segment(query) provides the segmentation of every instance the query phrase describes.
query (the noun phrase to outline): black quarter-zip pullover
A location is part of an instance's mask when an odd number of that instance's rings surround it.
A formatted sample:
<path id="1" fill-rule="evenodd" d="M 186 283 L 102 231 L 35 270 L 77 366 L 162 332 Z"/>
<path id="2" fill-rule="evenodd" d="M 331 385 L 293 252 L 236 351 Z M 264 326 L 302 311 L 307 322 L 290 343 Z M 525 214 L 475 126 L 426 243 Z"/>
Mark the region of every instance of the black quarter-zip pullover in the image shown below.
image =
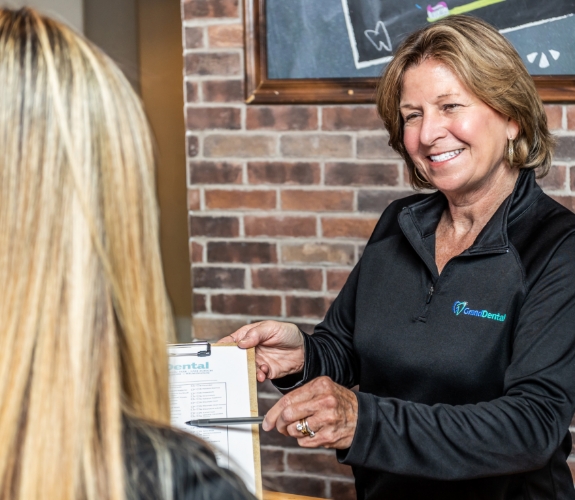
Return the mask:
<path id="1" fill-rule="evenodd" d="M 292 377 L 275 381 L 280 389 L 289 390 L 323 374 L 349 388 L 359 383 L 357 429 L 350 449 L 337 451 L 340 461 L 353 466 L 359 500 L 436 499 L 532 500 L 575 499 L 573 484 L 566 460 L 572 448 L 568 427 L 575 410 L 575 215 L 545 195 L 536 183 L 533 171 L 522 170 L 512 194 L 505 200 L 468 250 L 449 261 L 439 276 L 435 261 L 435 229 L 448 203 L 441 193 L 415 195 L 392 203 L 380 219 L 358 264 L 313 336 L 305 336 L 305 369 L 295 386 Z"/>

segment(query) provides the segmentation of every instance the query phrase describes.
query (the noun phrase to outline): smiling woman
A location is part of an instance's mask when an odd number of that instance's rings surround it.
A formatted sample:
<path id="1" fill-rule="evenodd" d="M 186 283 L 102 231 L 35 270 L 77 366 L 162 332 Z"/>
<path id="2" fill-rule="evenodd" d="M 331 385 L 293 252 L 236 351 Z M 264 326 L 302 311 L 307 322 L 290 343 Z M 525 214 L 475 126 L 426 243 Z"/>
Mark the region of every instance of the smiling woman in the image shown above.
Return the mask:
<path id="1" fill-rule="evenodd" d="M 575 215 L 544 194 L 535 181 L 535 168 L 543 176 L 550 166 L 553 144 L 542 105 L 529 75 L 513 48 L 496 30 L 478 19 L 453 15 L 409 36 L 381 79 L 377 104 L 390 134 L 390 145 L 404 157 L 414 186 L 436 189 L 435 193 L 414 195 L 393 203 L 384 211 L 355 269 L 312 336 L 302 333 L 295 325 L 270 321 L 244 326 L 223 341 L 237 341 L 241 349 L 255 346 L 259 381 L 269 378 L 287 394 L 268 412 L 262 426 L 298 438 L 299 446 L 337 448 L 339 461 L 353 466 L 359 500 L 530 500 L 575 499 L 573 482 L 566 460 L 572 448 L 569 425 L 575 410 L 575 259 Z M 347 389 L 358 384 L 358 393 Z"/>

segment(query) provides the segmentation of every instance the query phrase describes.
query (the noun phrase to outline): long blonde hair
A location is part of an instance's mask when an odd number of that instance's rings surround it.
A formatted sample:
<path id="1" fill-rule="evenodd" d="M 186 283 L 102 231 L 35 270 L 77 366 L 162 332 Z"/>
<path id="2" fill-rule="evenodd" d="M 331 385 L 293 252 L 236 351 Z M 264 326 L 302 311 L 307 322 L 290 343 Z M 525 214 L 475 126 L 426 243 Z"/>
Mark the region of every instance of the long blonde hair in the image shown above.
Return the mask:
<path id="1" fill-rule="evenodd" d="M 0 498 L 5 499 L 123 499 L 126 493 L 122 440 L 122 419 L 126 414 L 169 425 L 168 371 L 164 345 L 172 337 L 173 327 L 161 269 L 151 138 L 141 106 L 125 77 L 104 54 L 72 30 L 29 9 L 15 10 L 1 9 L 0 14 L 0 212 L 0 426 Z"/>

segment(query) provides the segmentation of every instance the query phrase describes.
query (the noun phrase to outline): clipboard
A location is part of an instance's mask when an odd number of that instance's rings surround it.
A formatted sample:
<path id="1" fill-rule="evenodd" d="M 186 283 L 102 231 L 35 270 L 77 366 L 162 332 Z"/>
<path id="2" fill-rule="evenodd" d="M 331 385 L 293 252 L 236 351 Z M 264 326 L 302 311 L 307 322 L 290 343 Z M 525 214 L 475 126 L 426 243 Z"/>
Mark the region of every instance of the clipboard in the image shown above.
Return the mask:
<path id="1" fill-rule="evenodd" d="M 195 435 L 208 443 L 214 451 L 219 465 L 235 472 L 246 484 L 249 490 L 259 499 L 263 498 L 262 488 L 259 425 L 243 425 L 204 427 L 190 427 L 185 422 L 195 419 L 258 416 L 255 353 L 255 349 L 240 349 L 233 343 L 212 345 L 208 342 L 193 342 L 188 344 L 168 344 L 170 383 L 170 393 L 172 422 L 173 426 Z"/>

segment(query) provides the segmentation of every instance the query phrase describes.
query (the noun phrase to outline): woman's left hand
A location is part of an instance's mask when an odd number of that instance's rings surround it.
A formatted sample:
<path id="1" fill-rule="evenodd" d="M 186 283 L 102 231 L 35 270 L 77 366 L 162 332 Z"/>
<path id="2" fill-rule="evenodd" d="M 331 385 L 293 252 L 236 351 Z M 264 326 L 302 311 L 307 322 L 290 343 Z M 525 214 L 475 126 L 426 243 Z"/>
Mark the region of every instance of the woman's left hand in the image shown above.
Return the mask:
<path id="1" fill-rule="evenodd" d="M 324 447 L 328 448 L 343 449 L 350 447 L 356 430 L 358 406 L 356 395 L 351 391 L 333 382 L 329 377 L 323 376 L 312 381 L 282 397 L 267 413 L 262 426 L 263 430 L 268 431 L 276 427 L 280 433 L 297 438 L 300 446 L 308 448 Z M 316 434 L 312 437 L 304 435 L 297 427 L 300 420 L 307 420 L 308 427 Z"/>

